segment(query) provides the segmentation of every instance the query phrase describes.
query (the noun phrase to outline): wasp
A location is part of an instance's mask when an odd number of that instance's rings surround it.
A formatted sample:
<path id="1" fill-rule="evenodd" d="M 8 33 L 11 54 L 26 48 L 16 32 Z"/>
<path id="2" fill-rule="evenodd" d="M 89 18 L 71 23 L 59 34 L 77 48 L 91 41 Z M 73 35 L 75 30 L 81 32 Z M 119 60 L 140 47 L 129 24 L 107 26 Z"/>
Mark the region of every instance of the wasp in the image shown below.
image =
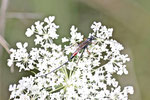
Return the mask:
<path id="1" fill-rule="evenodd" d="M 79 44 L 74 53 L 71 54 L 70 60 L 72 60 L 82 49 L 84 51 L 88 46 L 89 45 L 92 43 L 92 40 L 97 39 L 93 36 L 91 36 L 91 37 L 86 39 L 86 40 Z M 48 73 L 43 76 L 50 74 L 54 72 L 60 68 L 64 66 L 63 65 L 67 64 L 69 61 L 68 59 L 68 61 L 64 63 L 55 69 Z M 81 55 L 82 55 L 82 54 L 81 53 Z"/>

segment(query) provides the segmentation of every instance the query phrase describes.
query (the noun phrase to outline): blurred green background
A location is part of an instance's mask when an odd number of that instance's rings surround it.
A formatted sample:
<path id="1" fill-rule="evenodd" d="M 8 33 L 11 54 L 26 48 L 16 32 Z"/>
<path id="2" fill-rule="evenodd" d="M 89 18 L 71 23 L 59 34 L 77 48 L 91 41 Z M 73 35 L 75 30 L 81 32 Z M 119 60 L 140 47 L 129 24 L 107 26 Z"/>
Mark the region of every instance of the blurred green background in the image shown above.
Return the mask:
<path id="1" fill-rule="evenodd" d="M 60 35 L 59 39 L 56 43 L 60 43 L 60 38 L 65 36 L 69 36 L 70 29 L 71 25 L 77 26 L 80 32 L 82 32 L 85 36 L 89 36 L 87 33 L 91 32 L 90 25 L 95 21 L 100 21 L 108 27 L 112 27 L 114 30 L 113 34 L 113 38 L 120 42 L 120 43 L 124 45 L 125 49 L 123 52 L 129 54 L 131 61 L 127 63 L 127 67 L 129 71 L 129 75 L 118 76 L 119 81 L 122 86 L 133 85 L 135 91 L 134 95 L 131 95 L 130 98 L 132 100 L 150 100 L 150 77 L 150 44 L 150 0 L 1 0 L 0 4 L 2 11 L 3 2 L 7 1 L 7 7 L 5 18 L 4 37 L 9 44 L 11 48 L 16 48 L 15 43 L 19 41 L 24 42 L 26 41 L 30 43 L 28 47 L 32 47 L 33 43 L 33 38 L 27 38 L 24 34 L 27 28 L 31 26 L 35 21 L 40 20 L 42 21 L 44 18 L 53 15 L 57 17 L 55 21 L 57 25 L 61 25 L 57 33 Z M 23 72 L 19 73 L 16 67 L 14 73 L 10 73 L 10 69 L 7 65 L 7 59 L 9 58 L 9 54 L 3 49 L 1 49 L 0 54 L 0 100 L 8 100 L 9 96 L 8 86 L 11 84 L 17 83 L 19 79 L 23 76 L 27 76 L 31 73 L 27 72 Z M 3 16 L 2 12 L 0 16 Z M 0 23 L 2 23 L 2 20 L 0 20 Z"/>

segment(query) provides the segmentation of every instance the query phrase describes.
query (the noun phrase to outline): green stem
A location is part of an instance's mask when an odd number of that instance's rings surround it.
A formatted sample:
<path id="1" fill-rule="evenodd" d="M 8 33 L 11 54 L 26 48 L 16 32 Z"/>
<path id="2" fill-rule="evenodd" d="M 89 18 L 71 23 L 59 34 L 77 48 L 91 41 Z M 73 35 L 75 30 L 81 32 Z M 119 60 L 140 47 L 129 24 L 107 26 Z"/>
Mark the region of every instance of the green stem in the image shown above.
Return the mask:
<path id="1" fill-rule="evenodd" d="M 69 73 L 69 77 L 71 77 L 72 73 L 71 75 L 72 71 L 72 69 Z"/>
<path id="2" fill-rule="evenodd" d="M 67 79 L 69 78 L 68 75 L 66 68 L 65 66 L 64 68 L 64 72 Z"/>
<path id="3" fill-rule="evenodd" d="M 34 75 L 37 74 L 33 71 L 30 72 L 33 73 Z"/>
<path id="4" fill-rule="evenodd" d="M 60 87 L 52 91 L 50 91 L 50 93 L 54 92 L 60 89 L 66 87 L 64 86 L 60 86 Z"/>

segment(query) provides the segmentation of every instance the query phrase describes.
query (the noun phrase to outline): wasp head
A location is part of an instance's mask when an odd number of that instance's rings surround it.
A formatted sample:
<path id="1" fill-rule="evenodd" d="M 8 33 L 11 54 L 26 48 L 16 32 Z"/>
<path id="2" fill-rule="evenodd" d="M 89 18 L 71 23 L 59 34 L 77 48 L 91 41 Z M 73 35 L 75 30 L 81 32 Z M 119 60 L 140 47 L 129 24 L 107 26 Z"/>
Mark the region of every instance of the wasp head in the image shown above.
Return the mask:
<path id="1" fill-rule="evenodd" d="M 87 38 L 91 41 L 93 40 L 96 39 L 94 36 L 89 37 L 91 38 Z"/>

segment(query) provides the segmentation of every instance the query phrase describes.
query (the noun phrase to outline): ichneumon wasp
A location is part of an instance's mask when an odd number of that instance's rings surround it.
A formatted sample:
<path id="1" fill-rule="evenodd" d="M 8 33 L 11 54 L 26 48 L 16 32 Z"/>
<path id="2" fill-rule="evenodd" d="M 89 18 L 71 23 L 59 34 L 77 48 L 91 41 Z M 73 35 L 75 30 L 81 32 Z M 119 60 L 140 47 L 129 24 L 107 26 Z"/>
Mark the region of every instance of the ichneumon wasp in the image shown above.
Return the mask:
<path id="1" fill-rule="evenodd" d="M 77 48 L 74 53 L 73 52 L 70 58 L 71 61 L 82 49 L 84 51 L 88 46 L 89 45 L 92 43 L 92 40 L 97 39 L 93 36 L 91 36 L 91 37 L 86 39 L 86 40 L 79 44 Z M 50 72 L 44 75 L 41 76 L 45 76 L 54 72 L 60 68 L 64 66 L 63 65 L 67 64 L 69 61 L 70 60 L 67 61 L 61 65 Z M 82 51 L 82 53 L 83 53 L 83 52 Z M 81 53 L 81 55 L 82 55 L 82 54 Z"/>

